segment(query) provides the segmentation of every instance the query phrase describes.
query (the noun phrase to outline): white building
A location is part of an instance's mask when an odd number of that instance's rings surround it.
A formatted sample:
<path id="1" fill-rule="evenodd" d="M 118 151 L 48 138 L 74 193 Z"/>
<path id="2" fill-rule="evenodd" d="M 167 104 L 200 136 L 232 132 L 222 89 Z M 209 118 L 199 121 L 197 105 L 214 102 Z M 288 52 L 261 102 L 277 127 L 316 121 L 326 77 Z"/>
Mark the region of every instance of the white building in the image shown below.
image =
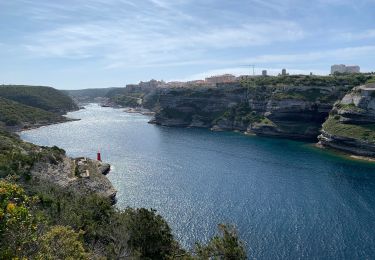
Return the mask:
<path id="1" fill-rule="evenodd" d="M 360 67 L 355 65 L 356 66 L 346 66 L 346 72 L 349 73 L 360 73 Z"/>
<path id="2" fill-rule="evenodd" d="M 359 73 L 360 71 L 360 67 L 356 65 L 354 66 L 347 66 L 343 64 L 336 64 L 331 66 L 331 74 L 338 73 Z"/>

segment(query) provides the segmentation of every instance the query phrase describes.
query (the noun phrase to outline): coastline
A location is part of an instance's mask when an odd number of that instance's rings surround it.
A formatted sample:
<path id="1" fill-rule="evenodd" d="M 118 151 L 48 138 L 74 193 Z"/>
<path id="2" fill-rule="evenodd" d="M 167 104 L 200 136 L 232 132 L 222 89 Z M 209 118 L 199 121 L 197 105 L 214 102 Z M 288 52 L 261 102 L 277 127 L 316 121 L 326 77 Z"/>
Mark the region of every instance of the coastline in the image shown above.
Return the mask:
<path id="1" fill-rule="evenodd" d="M 324 146 L 318 142 L 315 142 L 310 138 L 303 139 L 299 138 L 287 138 L 280 136 L 273 136 L 259 135 L 251 131 L 246 131 L 232 130 L 215 127 L 210 128 L 206 127 L 184 126 L 172 126 L 164 125 L 156 123 L 152 118 L 148 123 L 151 124 L 165 127 L 178 128 L 201 128 L 209 130 L 211 132 L 222 132 L 235 133 L 250 137 L 268 138 L 275 139 L 281 139 L 294 141 L 303 142 L 311 146 L 330 153 L 331 155 L 338 156 L 346 160 L 371 163 L 375 163 L 375 158 L 363 156 L 347 153 L 347 152 Z M 136 112 L 131 112 L 134 113 Z"/>
<path id="2" fill-rule="evenodd" d="M 375 158 L 363 156 L 352 154 L 339 150 L 323 146 L 323 145 L 318 142 L 314 142 L 310 139 L 300 139 L 286 138 L 275 136 L 266 136 L 258 135 L 251 131 L 247 131 L 231 130 L 220 128 L 208 128 L 202 127 L 212 132 L 230 132 L 239 134 L 250 137 L 271 138 L 287 139 L 290 140 L 304 142 L 311 146 L 330 153 L 331 155 L 338 156 L 346 160 L 371 163 L 375 163 Z M 26 128 L 21 128 L 19 127 L 15 129 L 10 130 L 15 133 L 19 133 L 25 131 L 31 130 L 47 126 L 61 124 L 76 121 L 80 121 L 81 119 L 68 118 L 65 114 L 66 120 L 59 122 L 54 122 L 42 124 L 33 125 Z M 126 108 L 119 108 L 124 109 L 123 112 L 131 114 L 138 114 L 146 116 L 152 116 L 156 113 L 146 109 L 142 108 L 142 109 L 128 107 Z M 147 123 L 156 125 L 163 126 L 163 125 L 155 123 L 152 119 Z M 195 128 L 192 126 L 187 127 L 181 127 L 184 128 Z M 115 107 L 110 106 L 110 108 L 115 109 L 119 109 Z M 85 109 L 84 107 L 74 111 Z M 174 126 L 165 126 L 168 127 L 176 127 Z M 196 128 L 202 128 L 201 126 Z M 91 103 L 94 104 L 99 104 L 97 103 Z"/>
<path id="3" fill-rule="evenodd" d="M 66 120 L 62 121 L 51 122 L 45 123 L 41 123 L 35 124 L 28 126 L 18 127 L 20 126 L 14 127 L 6 127 L 10 132 L 18 134 L 16 133 L 19 133 L 25 131 L 36 129 L 43 127 L 60 124 L 77 121 L 79 121 L 82 119 L 78 119 L 70 118 L 66 117 Z"/>
<path id="4" fill-rule="evenodd" d="M 124 109 L 123 112 L 133 114 L 139 114 L 147 116 L 154 116 L 155 114 L 156 113 L 148 109 L 142 108 L 134 108 L 128 107 Z"/>
<path id="5" fill-rule="evenodd" d="M 363 156 L 352 154 L 339 150 L 324 146 L 318 142 L 319 143 L 315 143 L 311 144 L 311 146 L 320 150 L 328 153 L 333 156 L 336 156 L 349 161 L 355 161 L 365 163 L 369 163 L 374 164 L 375 162 L 375 158 L 374 158 Z"/>

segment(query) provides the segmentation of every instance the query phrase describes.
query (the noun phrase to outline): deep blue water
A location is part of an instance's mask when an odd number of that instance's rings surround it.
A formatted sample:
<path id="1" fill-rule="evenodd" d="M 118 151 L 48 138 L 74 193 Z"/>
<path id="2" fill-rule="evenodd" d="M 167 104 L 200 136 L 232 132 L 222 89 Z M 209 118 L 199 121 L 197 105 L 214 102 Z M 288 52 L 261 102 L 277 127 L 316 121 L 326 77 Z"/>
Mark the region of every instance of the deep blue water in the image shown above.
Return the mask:
<path id="1" fill-rule="evenodd" d="M 94 158 L 98 149 L 102 151 L 102 159 L 111 164 L 114 168 L 108 176 L 118 191 L 118 207 L 143 207 L 156 209 L 169 222 L 177 238 L 184 246 L 189 247 L 197 240 L 204 241 L 214 234 L 218 223 L 234 223 L 237 227 L 241 237 L 246 243 L 250 257 L 258 259 L 375 259 L 375 164 L 352 161 L 316 148 L 310 144 L 285 140 L 254 137 L 233 133 L 220 133 L 199 129 L 168 128 L 147 124 L 149 117 L 135 114 L 128 114 L 118 110 L 91 105 L 84 110 L 73 112 L 68 115 L 83 120 L 29 130 L 21 134 L 23 139 L 41 145 L 57 145 L 65 149 L 70 156 L 86 156 Z"/>

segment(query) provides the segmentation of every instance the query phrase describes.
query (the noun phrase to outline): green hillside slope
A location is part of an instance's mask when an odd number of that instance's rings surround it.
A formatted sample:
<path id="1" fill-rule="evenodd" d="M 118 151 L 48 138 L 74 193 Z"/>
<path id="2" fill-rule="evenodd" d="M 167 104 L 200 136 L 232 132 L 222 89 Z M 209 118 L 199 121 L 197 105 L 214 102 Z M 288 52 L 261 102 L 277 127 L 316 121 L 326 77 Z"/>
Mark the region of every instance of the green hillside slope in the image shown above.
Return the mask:
<path id="1" fill-rule="evenodd" d="M 10 100 L 5 99 L 0 97 L 0 124 L 7 126 L 15 126 L 22 127 L 30 125 L 39 125 L 46 124 L 54 122 L 62 122 L 66 120 L 65 118 L 59 115 L 37 108 L 29 106 Z"/>
<path id="2" fill-rule="evenodd" d="M 50 87 L 36 86 L 10 85 L 0 85 L 0 97 L 18 102 L 28 106 L 30 106 L 46 110 L 52 112 L 56 113 L 63 114 L 69 111 L 77 109 L 77 106 L 71 98 L 62 92 Z"/>

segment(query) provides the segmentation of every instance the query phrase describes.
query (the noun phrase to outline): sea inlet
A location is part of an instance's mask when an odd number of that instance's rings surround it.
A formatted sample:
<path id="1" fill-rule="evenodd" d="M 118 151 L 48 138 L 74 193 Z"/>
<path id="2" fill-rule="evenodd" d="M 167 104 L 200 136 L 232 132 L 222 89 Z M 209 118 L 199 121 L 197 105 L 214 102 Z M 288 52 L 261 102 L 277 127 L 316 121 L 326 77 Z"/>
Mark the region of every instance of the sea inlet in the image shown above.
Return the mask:
<path id="1" fill-rule="evenodd" d="M 155 209 L 167 220 L 180 243 L 187 248 L 193 247 L 195 241 L 205 241 L 215 233 L 219 223 L 229 223 L 235 225 L 248 250 L 249 257 L 259 259 L 375 259 L 375 164 L 351 160 L 330 152 L 316 148 L 308 143 L 243 135 L 238 133 L 220 132 L 198 129 L 169 128 L 148 124 L 150 117 L 142 115 L 125 113 L 121 109 L 103 108 L 95 104 L 89 104 L 85 109 L 67 114 L 80 120 L 21 132 L 22 139 L 41 145 L 58 146 L 66 150 L 68 155 L 73 157 L 84 156 L 95 158 L 99 148 L 104 161 L 112 164 L 112 171 L 108 176 L 117 190 L 118 208 L 142 207 Z"/>

